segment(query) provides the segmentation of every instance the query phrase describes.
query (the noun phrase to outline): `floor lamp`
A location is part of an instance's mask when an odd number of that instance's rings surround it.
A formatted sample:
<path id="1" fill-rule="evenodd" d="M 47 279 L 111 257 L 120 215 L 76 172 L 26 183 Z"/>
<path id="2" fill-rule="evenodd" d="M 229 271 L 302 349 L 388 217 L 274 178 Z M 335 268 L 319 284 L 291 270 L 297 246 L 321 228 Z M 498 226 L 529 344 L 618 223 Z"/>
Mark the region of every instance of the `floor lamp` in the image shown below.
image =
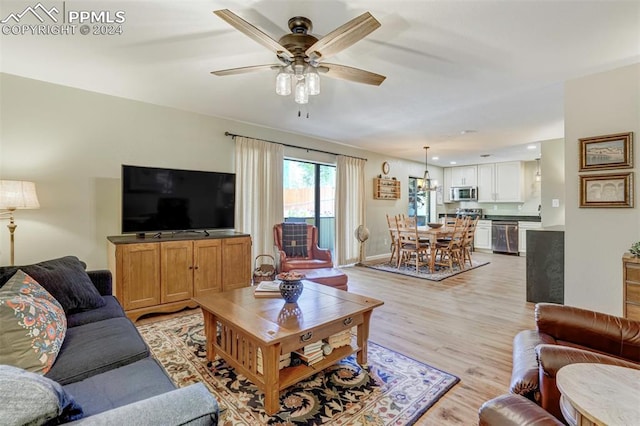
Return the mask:
<path id="1" fill-rule="evenodd" d="M 35 209 L 40 208 L 34 183 L 26 181 L 0 180 L 0 210 L 8 210 L 5 212 L 0 213 L 0 217 L 5 216 L 9 218 L 8 228 L 10 233 L 10 265 L 15 265 L 14 244 L 14 234 L 17 227 L 14 221 L 14 212 L 18 209 Z"/>

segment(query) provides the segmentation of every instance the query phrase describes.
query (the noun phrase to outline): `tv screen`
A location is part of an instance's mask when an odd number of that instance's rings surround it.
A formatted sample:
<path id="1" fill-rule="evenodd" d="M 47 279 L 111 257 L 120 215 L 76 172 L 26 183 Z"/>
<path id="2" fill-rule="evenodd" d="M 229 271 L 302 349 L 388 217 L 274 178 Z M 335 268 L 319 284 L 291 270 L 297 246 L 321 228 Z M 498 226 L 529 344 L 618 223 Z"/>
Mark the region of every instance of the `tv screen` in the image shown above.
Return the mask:
<path id="1" fill-rule="evenodd" d="M 229 229 L 234 229 L 235 187 L 235 174 L 229 173 L 184 170 L 122 165 L 122 233 L 129 233 Z"/>

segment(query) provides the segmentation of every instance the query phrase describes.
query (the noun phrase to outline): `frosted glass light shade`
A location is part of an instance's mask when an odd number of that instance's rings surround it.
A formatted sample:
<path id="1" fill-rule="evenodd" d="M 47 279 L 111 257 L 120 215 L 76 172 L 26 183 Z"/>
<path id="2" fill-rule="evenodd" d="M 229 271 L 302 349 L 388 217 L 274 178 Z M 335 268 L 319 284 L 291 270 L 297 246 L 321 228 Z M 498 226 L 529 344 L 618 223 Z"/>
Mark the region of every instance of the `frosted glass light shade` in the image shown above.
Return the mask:
<path id="1" fill-rule="evenodd" d="M 286 70 L 285 68 L 281 68 L 276 77 L 276 94 L 283 96 L 287 96 L 291 94 L 291 73 Z"/>
<path id="2" fill-rule="evenodd" d="M 314 96 L 320 94 L 320 79 L 319 75 L 317 71 L 313 66 L 309 66 L 305 75 L 305 79 L 307 84 L 308 90 L 308 94 Z"/>
<path id="3" fill-rule="evenodd" d="M 299 104 L 307 104 L 308 102 L 308 97 L 309 95 L 307 87 L 305 83 L 305 79 L 298 81 L 295 88 L 295 102 Z"/>
<path id="4" fill-rule="evenodd" d="M 35 209 L 40 208 L 35 187 L 35 183 L 27 181 L 0 180 L 0 209 Z"/>

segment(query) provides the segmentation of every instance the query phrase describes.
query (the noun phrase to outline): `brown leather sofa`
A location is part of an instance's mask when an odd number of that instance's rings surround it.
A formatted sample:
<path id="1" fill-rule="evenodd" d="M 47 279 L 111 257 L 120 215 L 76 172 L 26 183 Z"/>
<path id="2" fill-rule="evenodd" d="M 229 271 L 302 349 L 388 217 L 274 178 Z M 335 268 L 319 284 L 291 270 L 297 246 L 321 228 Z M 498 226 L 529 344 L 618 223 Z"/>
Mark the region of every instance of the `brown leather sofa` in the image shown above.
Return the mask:
<path id="1" fill-rule="evenodd" d="M 563 366 L 574 363 L 602 363 L 640 369 L 640 322 L 579 308 L 549 303 L 538 303 L 535 308 L 535 317 L 537 329 L 522 331 L 515 336 L 513 346 L 513 366 L 510 390 L 512 394 L 519 394 L 538 404 L 545 411 L 560 420 L 565 421 L 560 409 L 560 393 L 556 385 L 556 374 Z M 479 414 L 482 425 L 539 425 L 556 424 L 546 422 L 554 419 L 543 418 L 544 413 L 534 407 L 533 403 L 524 401 L 521 397 L 515 400 L 507 394 L 486 402 L 481 408 Z M 509 423 L 513 418 L 518 421 Z M 521 422 L 526 419 L 531 422 Z"/>
<path id="2" fill-rule="evenodd" d="M 330 250 L 325 249 L 318 248 L 318 230 L 315 226 L 307 224 L 307 256 L 303 257 L 288 257 L 283 249 L 282 228 L 282 224 L 276 224 L 273 229 L 274 235 L 274 241 L 279 252 L 279 271 L 284 272 L 298 269 L 309 269 L 332 268 L 333 264 Z"/>

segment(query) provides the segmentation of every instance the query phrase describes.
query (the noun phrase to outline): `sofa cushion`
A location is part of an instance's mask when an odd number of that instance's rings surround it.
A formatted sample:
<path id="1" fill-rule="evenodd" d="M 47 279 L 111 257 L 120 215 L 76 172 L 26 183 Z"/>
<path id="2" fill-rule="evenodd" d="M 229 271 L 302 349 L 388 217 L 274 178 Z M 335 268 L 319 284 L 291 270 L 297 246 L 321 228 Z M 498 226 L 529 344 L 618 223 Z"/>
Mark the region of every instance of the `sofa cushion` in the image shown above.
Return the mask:
<path id="1" fill-rule="evenodd" d="M 35 264 L 17 267 L 0 267 L 0 286 L 4 283 L 8 274 L 14 275 L 16 269 L 21 269 L 36 280 L 41 285 L 61 304 L 66 314 L 84 310 L 93 309 L 104 306 L 105 302 L 86 272 L 84 263 L 74 256 L 68 256 L 46 261 Z"/>
<path id="2" fill-rule="evenodd" d="M 79 419 L 83 417 L 82 409 L 70 394 L 65 391 L 59 384 L 45 377 L 9 365 L 0 365 L 0 395 L 2 395 L 2 402 L 0 406 L 0 422 L 4 425 L 24 425 L 59 424 Z"/>
<path id="3" fill-rule="evenodd" d="M 149 351 L 144 341 L 131 321 L 124 316 L 86 324 L 79 326 L 68 328 L 66 337 L 56 361 L 46 376 L 64 385 L 131 363 L 149 356 Z"/>
<path id="4" fill-rule="evenodd" d="M 149 357 L 125 366 L 102 373 L 64 386 L 65 390 L 74 395 L 83 408 L 85 415 L 89 416 L 167 392 L 176 388 L 161 366 L 153 358 Z"/>
<path id="5" fill-rule="evenodd" d="M 64 340 L 67 328 L 65 313 L 59 303 L 39 284 L 21 270 L 18 270 L 0 290 L 0 364 L 6 364 L 22 368 L 29 371 L 43 374 L 50 370 L 60 350 Z"/>
<path id="6" fill-rule="evenodd" d="M 100 321 L 112 318 L 125 317 L 125 312 L 117 300 L 114 296 L 102 296 L 105 301 L 105 305 L 99 308 L 74 313 L 67 315 L 67 327 L 74 327 L 93 322 Z"/>

